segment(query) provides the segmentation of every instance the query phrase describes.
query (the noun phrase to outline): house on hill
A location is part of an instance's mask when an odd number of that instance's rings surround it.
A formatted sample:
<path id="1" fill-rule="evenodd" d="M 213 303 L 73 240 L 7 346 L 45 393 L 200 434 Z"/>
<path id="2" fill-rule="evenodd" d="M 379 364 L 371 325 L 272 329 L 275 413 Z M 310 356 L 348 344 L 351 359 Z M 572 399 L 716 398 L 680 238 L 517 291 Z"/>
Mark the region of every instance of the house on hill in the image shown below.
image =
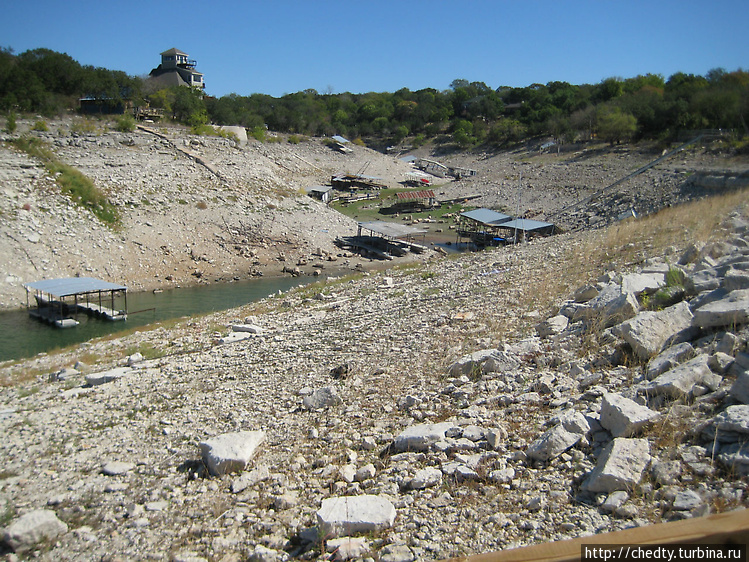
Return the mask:
<path id="1" fill-rule="evenodd" d="M 149 73 L 150 80 L 164 87 L 179 85 L 195 87 L 202 90 L 206 87 L 203 78 L 203 74 L 195 70 L 197 61 L 189 59 L 189 55 L 175 48 L 173 48 L 161 53 L 161 64 Z"/>

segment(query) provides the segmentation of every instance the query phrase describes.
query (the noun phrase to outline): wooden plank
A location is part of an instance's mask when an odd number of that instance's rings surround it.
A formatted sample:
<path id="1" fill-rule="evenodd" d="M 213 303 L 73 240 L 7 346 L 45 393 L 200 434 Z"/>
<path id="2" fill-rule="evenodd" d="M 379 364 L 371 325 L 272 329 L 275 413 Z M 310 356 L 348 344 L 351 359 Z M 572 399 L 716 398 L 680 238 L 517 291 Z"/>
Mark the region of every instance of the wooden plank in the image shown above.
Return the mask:
<path id="1" fill-rule="evenodd" d="M 749 544 L 749 510 L 743 509 L 704 517 L 628 529 L 621 531 L 594 535 L 573 539 L 535 545 L 509 550 L 470 556 L 452 558 L 444 562 L 569 562 L 581 560 L 583 545 L 651 545 L 688 544 Z"/>

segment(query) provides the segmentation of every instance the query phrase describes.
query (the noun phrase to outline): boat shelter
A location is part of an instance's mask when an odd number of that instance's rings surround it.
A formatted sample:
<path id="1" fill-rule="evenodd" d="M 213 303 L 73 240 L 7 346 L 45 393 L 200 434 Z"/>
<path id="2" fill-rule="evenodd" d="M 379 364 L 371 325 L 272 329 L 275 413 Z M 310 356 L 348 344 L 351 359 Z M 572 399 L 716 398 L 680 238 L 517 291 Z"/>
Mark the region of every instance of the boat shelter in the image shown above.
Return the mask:
<path id="1" fill-rule="evenodd" d="M 515 219 L 502 223 L 498 228 L 505 233 L 505 238 L 511 242 L 518 242 L 522 240 L 527 240 L 536 236 L 547 236 L 553 234 L 555 228 L 553 224 L 545 222 L 529 219 L 524 219 Z"/>
<path id="2" fill-rule="evenodd" d="M 127 320 L 127 288 L 122 285 L 88 277 L 69 278 L 49 279 L 23 284 L 27 294 L 27 307 L 31 316 L 59 327 L 70 327 L 78 325 L 77 314 L 81 312 L 108 320 Z M 124 309 L 118 309 L 114 304 L 124 299 Z M 32 307 L 29 296 L 33 293 L 35 302 Z"/>
<path id="3" fill-rule="evenodd" d="M 510 216 L 485 208 L 480 208 L 461 213 L 458 218 L 458 224 L 457 231 L 458 239 L 463 238 L 468 238 L 478 246 L 495 245 L 505 242 L 505 238 L 501 234 L 500 226 L 514 219 Z"/>
<path id="4" fill-rule="evenodd" d="M 416 253 L 422 253 L 428 249 L 423 243 L 427 231 L 396 223 L 384 221 L 371 221 L 358 223 L 357 236 L 340 238 L 335 241 L 339 246 L 355 250 L 367 255 L 382 259 L 392 260 L 394 256 L 398 257 L 403 256 L 409 251 Z M 420 236 L 422 243 L 414 242 Z"/>

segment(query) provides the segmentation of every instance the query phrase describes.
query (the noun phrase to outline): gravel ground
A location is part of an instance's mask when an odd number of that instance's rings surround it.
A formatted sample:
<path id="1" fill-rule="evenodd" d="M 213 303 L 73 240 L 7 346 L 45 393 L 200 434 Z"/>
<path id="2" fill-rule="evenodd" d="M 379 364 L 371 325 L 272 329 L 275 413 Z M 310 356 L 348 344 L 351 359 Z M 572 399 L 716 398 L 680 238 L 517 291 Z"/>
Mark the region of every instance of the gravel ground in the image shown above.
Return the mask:
<path id="1" fill-rule="evenodd" d="M 0 550 L 8 560 L 29 556 L 47 560 L 253 560 L 321 559 L 326 537 L 317 536 L 317 513 L 326 498 L 372 494 L 391 501 L 397 513 L 393 527 L 366 535 L 372 557 L 390 561 L 433 560 L 621 529 L 746 505 L 746 478 L 714 465 L 699 435 L 684 428 L 701 428 L 722 408 L 734 377 L 728 376 L 696 402 L 659 404 L 669 420 L 645 432 L 654 462 L 636 489 L 612 507 L 606 494 L 581 494 L 581 484 L 594 468 L 610 433 L 590 427 L 577 445 L 543 462 L 527 457 L 531 446 L 569 410 L 596 419 L 604 393 L 634 396 L 633 383 L 642 380 L 644 365 L 623 361 L 609 334 L 573 326 L 553 341 L 535 338 L 534 327 L 563 302 L 540 304 L 543 288 L 604 238 L 605 230 L 563 234 L 517 246 L 444 258 L 431 251 L 422 261 L 306 287 L 243 307 L 0 366 L 0 526 L 38 508 L 54 512 L 67 530 L 19 555 Z M 255 267 L 278 268 L 302 258 L 336 257 L 336 266 L 352 268 L 361 261 L 338 255 L 331 242 L 334 232 L 350 233 L 352 222 L 303 197 L 282 197 L 344 168 L 398 181 L 407 167 L 398 160 L 357 147 L 352 157 L 334 153 L 316 141 L 231 147 L 220 139 L 165 140 L 146 132 L 80 138 L 61 132 L 49 135 L 60 156 L 103 184 L 124 211 L 122 232 L 99 227 L 57 194 L 53 184 L 34 163 L 4 146 L 1 150 L 3 233 L 13 244 L 4 244 L 5 305 L 17 304 L 19 285 L 31 275 L 109 274 L 142 289 L 194 279 L 213 280 Z M 209 476 L 201 459 L 200 441 L 243 430 L 265 431 L 265 441 L 242 475 Z M 394 450 L 395 439 L 407 428 L 424 423 L 450 422 L 450 447 L 408 452 Z M 451 367 L 468 353 L 491 349 L 506 363 L 495 370 L 457 372 Z M 500 172 L 502 155 L 475 161 L 480 174 L 464 186 L 466 194 L 483 182 L 480 162 L 498 166 L 494 182 L 513 181 L 509 169 Z M 668 248 L 669 255 L 649 255 L 645 243 L 636 262 L 658 269 L 678 258 L 684 248 Z M 229 244 L 226 225 L 256 225 L 251 244 Z M 513 162 L 546 177 L 547 154 Z M 726 337 L 736 358 L 747 349 L 747 330 Z M 430 468 L 440 472 L 439 480 L 423 487 L 414 483 Z M 196 153 L 221 172 L 219 177 L 175 147 Z M 737 162 L 699 153 L 718 171 Z M 605 280 L 627 272 L 612 261 Z M 305 407 L 305 399 L 331 399 L 315 407 Z M 231 331 L 238 324 L 255 333 Z"/>

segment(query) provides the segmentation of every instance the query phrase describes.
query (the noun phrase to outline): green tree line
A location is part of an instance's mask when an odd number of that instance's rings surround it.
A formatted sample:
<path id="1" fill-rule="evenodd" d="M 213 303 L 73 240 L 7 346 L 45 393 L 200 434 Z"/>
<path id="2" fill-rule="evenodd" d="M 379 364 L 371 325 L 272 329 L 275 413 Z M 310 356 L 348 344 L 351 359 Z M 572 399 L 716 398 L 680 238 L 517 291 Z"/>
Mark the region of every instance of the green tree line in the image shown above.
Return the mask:
<path id="1" fill-rule="evenodd" d="M 729 129 L 741 136 L 749 134 L 749 71 L 714 69 L 703 76 L 679 72 L 667 78 L 651 73 L 630 78 L 608 78 L 597 84 L 574 85 L 557 81 L 520 87 L 489 87 L 485 83 L 456 79 L 446 91 L 429 88 L 414 91 L 404 88 L 394 92 L 322 94 L 312 89 L 277 97 L 256 93 L 246 96 L 232 94 L 216 98 L 180 86 L 152 91 L 145 80 L 118 71 L 82 66 L 67 55 L 44 49 L 35 49 L 15 56 L 10 49 L 0 49 L 0 110 L 52 113 L 76 106 L 79 97 L 120 100 L 128 99 L 136 105 L 147 102 L 153 107 L 162 108 L 171 119 L 196 127 L 208 123 L 243 126 L 252 131 L 272 130 L 277 132 L 318 136 L 341 135 L 379 145 L 397 143 L 408 137 L 418 142 L 432 137 L 466 147 L 478 145 L 507 146 L 533 138 L 550 136 L 561 142 L 598 138 L 610 142 L 647 139 L 669 140 L 684 130 Z"/>

